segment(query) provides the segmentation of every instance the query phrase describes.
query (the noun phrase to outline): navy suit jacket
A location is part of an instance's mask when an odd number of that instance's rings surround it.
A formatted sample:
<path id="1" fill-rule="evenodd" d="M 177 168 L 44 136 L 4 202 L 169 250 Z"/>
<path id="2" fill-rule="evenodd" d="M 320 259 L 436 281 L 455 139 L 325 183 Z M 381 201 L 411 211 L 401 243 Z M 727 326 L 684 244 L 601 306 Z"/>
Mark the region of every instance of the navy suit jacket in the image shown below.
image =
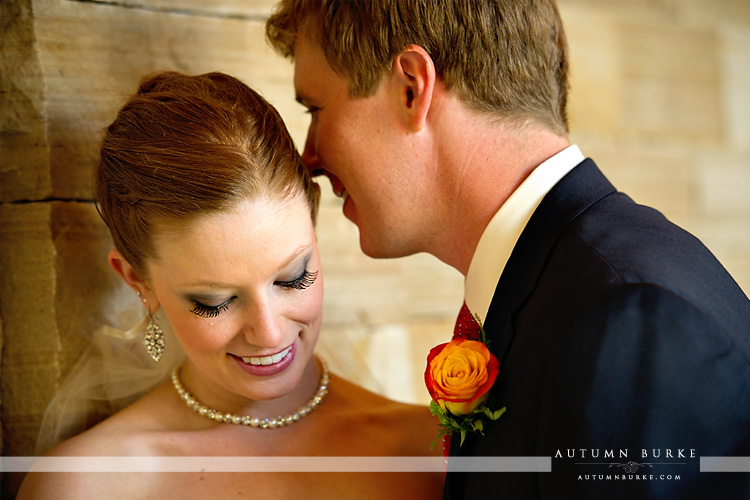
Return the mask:
<path id="1" fill-rule="evenodd" d="M 484 435 L 470 435 L 461 447 L 454 438 L 451 451 L 452 456 L 551 456 L 552 472 L 447 473 L 444 499 L 666 499 L 750 499 L 750 473 L 700 472 L 700 456 L 750 456 L 750 302 L 727 272 L 699 240 L 666 220 L 658 211 L 637 204 L 615 189 L 589 158 L 566 175 L 543 199 L 520 237 L 498 283 L 484 326 L 501 368 L 490 398 L 508 410 L 501 418 L 486 427 Z"/>

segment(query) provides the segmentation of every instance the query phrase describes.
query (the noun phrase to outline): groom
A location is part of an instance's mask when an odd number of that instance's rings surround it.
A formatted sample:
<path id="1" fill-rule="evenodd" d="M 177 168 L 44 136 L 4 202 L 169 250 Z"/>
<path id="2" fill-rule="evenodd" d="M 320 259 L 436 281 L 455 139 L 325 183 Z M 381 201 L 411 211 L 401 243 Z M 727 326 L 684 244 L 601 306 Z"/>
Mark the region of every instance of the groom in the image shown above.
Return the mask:
<path id="1" fill-rule="evenodd" d="M 302 159 L 313 173 L 328 175 L 335 193 L 344 199 L 343 212 L 359 227 L 361 249 L 370 256 L 388 259 L 426 251 L 465 274 L 465 303 L 482 320 L 501 368 L 491 394 L 508 412 L 460 445 L 453 439 L 451 456 L 551 457 L 551 472 L 448 473 L 444 498 L 558 499 L 563 498 L 750 498 L 750 472 L 707 472 L 706 457 L 750 457 L 750 302 L 723 267 L 699 241 L 650 208 L 637 204 L 610 184 L 593 161 L 568 142 L 566 112 L 568 58 L 562 23 L 554 0 L 377 0 L 371 1 L 285 0 L 268 22 L 267 35 L 278 51 L 294 59 L 296 97 L 313 115 Z"/>

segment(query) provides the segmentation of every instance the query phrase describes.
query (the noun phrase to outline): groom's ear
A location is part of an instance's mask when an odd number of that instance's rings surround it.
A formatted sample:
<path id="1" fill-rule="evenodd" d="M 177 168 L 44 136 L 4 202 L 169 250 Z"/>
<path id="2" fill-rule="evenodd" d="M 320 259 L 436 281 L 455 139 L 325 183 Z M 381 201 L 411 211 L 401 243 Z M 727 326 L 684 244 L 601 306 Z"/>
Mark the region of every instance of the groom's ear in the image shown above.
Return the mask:
<path id="1" fill-rule="evenodd" d="M 405 121 L 406 128 L 414 132 L 418 132 L 425 126 L 428 113 L 432 102 L 436 77 L 434 64 L 432 58 L 422 47 L 415 45 L 408 45 L 394 60 L 390 81 L 401 111 L 401 115 Z"/>
<path id="2" fill-rule="evenodd" d="M 158 310 L 159 305 L 158 300 L 148 284 L 135 270 L 132 266 L 121 254 L 117 249 L 111 249 L 108 254 L 108 262 L 110 266 L 141 298 L 145 300 L 144 304 L 152 311 Z"/>

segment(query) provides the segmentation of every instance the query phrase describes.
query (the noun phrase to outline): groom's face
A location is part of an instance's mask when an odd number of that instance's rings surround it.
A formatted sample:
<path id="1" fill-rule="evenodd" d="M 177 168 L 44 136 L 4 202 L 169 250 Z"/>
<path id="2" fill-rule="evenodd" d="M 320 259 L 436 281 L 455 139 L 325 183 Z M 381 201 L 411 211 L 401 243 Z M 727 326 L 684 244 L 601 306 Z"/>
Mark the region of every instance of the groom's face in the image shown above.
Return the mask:
<path id="1" fill-rule="evenodd" d="M 414 243 L 422 243 L 420 215 L 424 213 L 424 179 L 420 178 L 420 170 L 409 163 L 419 154 L 413 150 L 408 133 L 402 126 L 399 115 L 398 100 L 387 74 L 373 95 L 365 97 L 350 98 L 347 78 L 331 68 L 320 46 L 312 37 L 300 34 L 295 45 L 295 88 L 298 101 L 306 107 L 312 117 L 302 158 L 313 175 L 326 175 L 330 180 L 334 193 L 343 200 L 343 213 L 359 227 L 361 249 L 372 257 L 398 257 L 422 251 Z"/>

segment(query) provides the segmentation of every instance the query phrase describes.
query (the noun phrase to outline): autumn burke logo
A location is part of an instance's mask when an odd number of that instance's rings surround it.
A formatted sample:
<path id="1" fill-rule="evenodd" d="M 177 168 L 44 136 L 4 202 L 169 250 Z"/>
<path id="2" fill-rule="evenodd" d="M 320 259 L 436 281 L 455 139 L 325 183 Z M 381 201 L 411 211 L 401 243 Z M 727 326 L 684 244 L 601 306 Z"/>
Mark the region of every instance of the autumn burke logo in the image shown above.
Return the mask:
<path id="1" fill-rule="evenodd" d="M 696 449 L 647 449 L 643 448 L 634 451 L 627 449 L 574 449 L 556 450 L 554 457 L 558 459 L 564 458 L 575 459 L 575 466 L 607 466 L 607 474 L 623 474 L 627 475 L 640 474 L 648 474 L 657 466 L 683 466 L 687 464 L 687 460 L 696 458 Z M 638 478 L 652 478 L 652 475 L 638 476 Z"/>
<path id="2" fill-rule="evenodd" d="M 616 460 L 638 459 L 643 460 L 664 459 L 671 460 L 696 458 L 696 449 L 672 449 L 668 448 L 664 449 L 647 449 L 643 448 L 632 452 L 628 449 L 557 449 L 553 458 L 590 459 L 609 459 Z"/>

